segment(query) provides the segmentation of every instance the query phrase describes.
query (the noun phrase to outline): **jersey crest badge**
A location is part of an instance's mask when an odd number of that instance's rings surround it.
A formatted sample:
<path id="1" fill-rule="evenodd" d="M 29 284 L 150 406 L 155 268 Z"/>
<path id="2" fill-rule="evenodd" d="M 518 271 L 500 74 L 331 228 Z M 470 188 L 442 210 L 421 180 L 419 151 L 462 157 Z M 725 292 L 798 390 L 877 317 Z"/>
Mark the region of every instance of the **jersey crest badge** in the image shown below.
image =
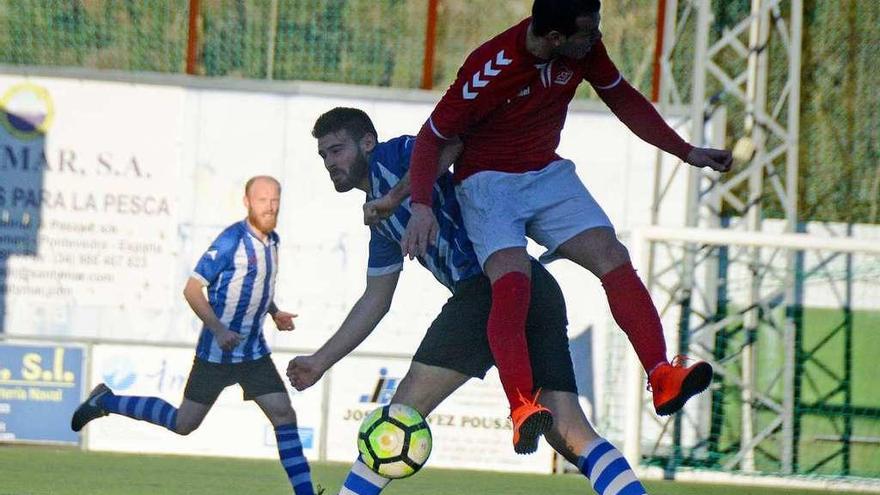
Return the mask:
<path id="1" fill-rule="evenodd" d="M 554 83 L 560 85 L 566 85 L 571 79 L 574 74 L 572 70 L 567 67 L 563 66 L 559 73 L 558 73 L 554 79 Z"/>

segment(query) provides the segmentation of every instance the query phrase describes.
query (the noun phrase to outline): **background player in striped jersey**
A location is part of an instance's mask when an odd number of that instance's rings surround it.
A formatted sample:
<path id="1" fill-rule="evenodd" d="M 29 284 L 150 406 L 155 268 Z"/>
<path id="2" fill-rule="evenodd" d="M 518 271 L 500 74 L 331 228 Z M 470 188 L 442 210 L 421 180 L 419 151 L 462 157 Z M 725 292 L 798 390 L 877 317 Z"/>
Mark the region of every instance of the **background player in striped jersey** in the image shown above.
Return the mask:
<path id="1" fill-rule="evenodd" d="M 177 409 L 157 397 L 117 396 L 104 384 L 98 385 L 73 415 L 71 426 L 77 432 L 91 420 L 113 413 L 149 422 L 186 436 L 199 426 L 223 389 L 237 383 L 243 388 L 245 400 L 254 400 L 270 420 L 275 430 L 281 461 L 296 495 L 314 495 L 310 472 L 299 438 L 295 413 L 284 385 L 273 363 L 261 329 L 266 316 L 270 314 L 279 330 L 289 331 L 294 329 L 293 319 L 296 315 L 279 310 L 274 302 L 275 280 L 278 269 L 278 236 L 275 231 L 280 203 L 280 183 L 272 177 L 258 176 L 249 180 L 245 187 L 244 203 L 249 216 L 225 229 L 202 256 L 184 290 L 184 297 L 204 325 L 197 346 L 193 366 L 186 385 L 183 403 Z M 202 292 L 207 286 L 208 297 Z"/>
<path id="2" fill-rule="evenodd" d="M 534 0 L 533 15 L 482 45 L 469 55 L 452 84 L 419 133 L 412 160 L 412 216 L 404 243 L 404 252 L 420 256 L 432 242 L 436 223 L 431 206 L 437 159 L 446 139 L 461 138 L 465 148 L 455 167 L 456 188 L 466 227 L 484 271 L 492 281 L 493 300 L 488 332 L 495 359 L 513 370 L 519 365 L 517 389 L 507 391 L 510 399 L 533 390 L 522 333 L 529 303 L 530 265 L 526 249 L 526 235 L 548 249 L 542 262 L 563 256 L 587 269 L 601 279 L 613 317 L 631 341 L 650 380 L 656 413 L 664 415 L 678 411 L 687 399 L 706 388 L 711 380 L 712 367 L 703 361 L 687 368 L 678 358 L 669 363 L 660 319 L 647 291 L 632 266 L 626 247 L 618 240 L 609 219 L 578 178 L 573 163 L 556 155 L 569 104 L 582 80 L 589 82 L 609 108 L 639 137 L 690 164 L 724 172 L 730 169 L 732 158 L 728 151 L 693 147 L 678 136 L 642 95 L 626 82 L 611 61 L 601 40 L 599 0 Z"/>
<path id="3" fill-rule="evenodd" d="M 435 210 L 439 219 L 439 243 L 418 260 L 453 293 L 427 332 L 391 402 L 410 405 L 426 416 L 442 401 L 471 377 L 483 377 L 493 363 L 485 331 L 491 302 L 489 279 L 479 271 L 476 257 L 464 231 L 450 174 L 445 172 L 433 190 Z M 646 492 L 619 451 L 595 432 L 578 405 L 574 374 L 568 347 L 566 311 L 562 292 L 551 275 L 538 263 L 534 261 L 531 303 L 526 332 L 535 383 L 544 388 L 543 399 L 555 416 L 554 428 L 545 434 L 549 443 L 582 471 L 601 495 L 639 495 Z M 337 107 L 321 116 L 315 124 L 312 135 L 318 139 L 318 150 L 337 191 L 344 192 L 356 188 L 366 192 L 368 200 L 390 194 L 407 195 L 408 169 L 414 143 L 412 136 L 403 136 L 380 143 L 370 118 L 361 110 Z M 328 369 L 366 339 L 389 309 L 403 262 L 400 240 L 410 216 L 409 202 L 404 202 L 371 229 L 366 288 L 338 330 L 314 355 L 297 357 L 288 364 L 288 376 L 295 387 L 301 390 L 315 384 Z M 389 482 L 357 459 L 345 481 L 340 495 L 377 495 Z M 456 154 L 452 149 L 439 163 L 446 169 Z"/>

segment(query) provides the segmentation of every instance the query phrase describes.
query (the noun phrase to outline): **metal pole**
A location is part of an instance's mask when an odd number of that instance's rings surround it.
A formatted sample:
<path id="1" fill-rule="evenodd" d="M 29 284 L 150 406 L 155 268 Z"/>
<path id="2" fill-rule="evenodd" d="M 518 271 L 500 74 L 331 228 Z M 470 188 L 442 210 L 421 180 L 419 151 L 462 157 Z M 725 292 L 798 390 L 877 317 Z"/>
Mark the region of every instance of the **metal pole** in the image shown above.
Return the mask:
<path id="1" fill-rule="evenodd" d="M 675 34 L 678 0 L 661 0 L 664 9 L 663 16 L 664 21 L 662 29 L 658 26 L 658 39 L 655 45 L 661 49 L 661 56 L 656 62 L 654 76 L 656 80 L 657 97 L 654 101 L 658 104 L 661 115 L 665 115 L 669 107 L 669 96 L 674 85 L 672 81 L 667 80 L 667 70 L 670 63 L 670 50 L 676 43 Z M 657 225 L 659 220 L 660 203 L 662 198 L 663 176 L 663 152 L 658 149 L 655 152 L 655 170 L 651 211 L 651 225 Z M 654 248 L 652 243 L 650 256 L 649 275 L 653 273 Z M 647 284 L 650 290 L 650 283 Z"/>
<path id="2" fill-rule="evenodd" d="M 425 89 L 433 89 L 434 64 L 434 60 L 436 37 L 436 31 L 438 4 L 439 0 L 428 0 L 428 6 L 425 36 L 424 48 L 423 69 L 420 88 Z"/>
<path id="3" fill-rule="evenodd" d="M 708 46 L 710 18 L 710 0 L 696 0 L 697 18 L 692 86 L 691 115 L 691 143 L 696 146 L 703 146 L 705 142 L 706 65 L 708 61 Z M 681 288 L 678 299 L 679 307 L 678 341 L 676 345 L 680 353 L 684 354 L 689 343 L 690 323 L 692 316 L 692 297 L 695 285 L 696 252 L 697 248 L 696 243 L 686 243 L 681 272 Z M 699 190 L 702 174 L 700 168 L 688 167 L 686 227 L 698 227 L 700 218 L 700 197 Z M 673 442 L 673 452 L 666 467 L 667 471 L 675 471 L 681 452 L 682 424 L 680 414 L 674 419 L 672 436 Z"/>
<path id="4" fill-rule="evenodd" d="M 769 33 L 768 9 L 765 8 L 763 0 L 752 0 L 746 97 L 746 113 L 745 130 L 756 147 L 756 152 L 750 165 L 748 210 L 746 216 L 749 231 L 756 232 L 762 230 L 762 216 L 761 199 L 763 195 L 763 180 L 765 153 L 765 137 L 763 128 L 757 118 L 758 114 L 763 114 L 766 106 L 767 68 L 767 40 Z M 747 338 L 742 355 L 742 375 L 743 387 L 741 392 L 742 432 L 742 445 L 750 445 L 753 439 L 756 418 L 754 412 L 754 391 L 757 386 L 756 343 L 761 309 L 756 303 L 760 300 L 762 276 L 759 272 L 761 264 L 761 251 L 758 247 L 751 249 L 750 297 L 750 309 L 745 315 L 744 328 Z M 755 471 L 754 448 L 747 448 L 743 455 L 742 469 L 748 472 Z"/>
<path id="5" fill-rule="evenodd" d="M 269 28 L 267 32 L 267 60 L 266 79 L 273 80 L 274 68 L 274 62 L 277 30 L 278 14 L 278 0 L 271 0 L 270 5 L 270 11 Z"/>
<path id="6" fill-rule="evenodd" d="M 802 0 L 791 0 L 790 27 L 789 67 L 788 78 L 789 88 L 787 124 L 788 132 L 788 145 L 786 167 L 786 232 L 791 234 L 797 230 L 798 218 L 799 122 L 800 108 L 802 29 Z M 798 328 L 790 312 L 784 324 L 784 333 L 783 337 L 785 352 L 783 378 L 784 383 L 783 408 L 785 412 L 782 425 L 781 465 L 783 474 L 794 473 L 795 464 L 794 460 L 796 445 L 795 431 L 796 385 L 797 336 Z M 796 295 L 796 253 L 790 251 L 787 258 L 786 293 L 786 304 L 790 307 L 798 303 Z"/>
<path id="7" fill-rule="evenodd" d="M 318 446 L 318 455 L 320 461 L 327 461 L 327 451 L 329 432 L 329 400 L 332 389 L 332 380 L 333 370 L 331 367 L 325 374 L 323 378 L 322 389 L 323 398 L 321 405 L 321 417 L 320 422 L 321 434 Z"/>
<path id="8" fill-rule="evenodd" d="M 651 101 L 655 103 L 659 102 L 661 81 L 661 61 L 663 53 L 665 29 L 666 27 L 665 21 L 666 17 L 666 0 L 659 0 L 657 11 L 657 22 L 653 63 L 652 86 Z"/>
<path id="9" fill-rule="evenodd" d="M 83 383 L 81 400 L 85 400 L 92 388 L 91 378 L 93 369 L 94 343 L 87 343 L 84 348 L 83 358 L 85 362 L 83 367 L 85 375 L 80 377 L 81 382 Z M 81 433 L 81 439 L 80 450 L 87 451 L 90 447 L 90 443 L 91 429 L 87 429 Z"/>
<path id="10" fill-rule="evenodd" d="M 189 5 L 189 13 L 188 36 L 186 64 L 186 74 L 196 74 L 196 59 L 198 44 L 198 21 L 200 6 L 200 0 L 190 0 Z"/>
<path id="11" fill-rule="evenodd" d="M 641 428 L 643 397 L 643 374 L 641 365 L 634 353 L 627 353 L 624 365 L 624 377 L 626 381 L 625 418 L 625 426 L 623 450 L 623 454 L 632 466 L 638 466 L 641 462 Z M 646 257 L 650 251 L 646 252 L 646 248 L 654 244 L 647 242 L 641 234 L 641 229 L 634 229 L 631 239 L 632 260 L 637 269 L 641 269 L 650 261 L 650 257 Z"/>

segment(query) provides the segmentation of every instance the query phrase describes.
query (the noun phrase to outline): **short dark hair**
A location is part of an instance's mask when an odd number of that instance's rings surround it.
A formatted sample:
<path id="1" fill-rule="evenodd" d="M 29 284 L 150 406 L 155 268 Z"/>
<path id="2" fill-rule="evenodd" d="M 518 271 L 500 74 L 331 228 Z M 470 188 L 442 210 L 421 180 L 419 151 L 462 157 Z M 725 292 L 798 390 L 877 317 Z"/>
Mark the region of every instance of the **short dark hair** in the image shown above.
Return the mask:
<path id="1" fill-rule="evenodd" d="M 357 142 L 367 134 L 372 134 L 378 142 L 378 135 L 373 123 L 368 115 L 362 110 L 354 108 L 340 107 L 336 107 L 320 116 L 316 121 L 312 130 L 312 137 L 319 139 L 329 134 L 344 130 Z"/>
<path id="2" fill-rule="evenodd" d="M 532 9 L 532 29 L 535 35 L 544 36 L 552 31 L 556 31 L 567 37 L 577 32 L 576 18 L 588 16 L 599 12 L 601 5 L 600 0 L 535 0 Z"/>

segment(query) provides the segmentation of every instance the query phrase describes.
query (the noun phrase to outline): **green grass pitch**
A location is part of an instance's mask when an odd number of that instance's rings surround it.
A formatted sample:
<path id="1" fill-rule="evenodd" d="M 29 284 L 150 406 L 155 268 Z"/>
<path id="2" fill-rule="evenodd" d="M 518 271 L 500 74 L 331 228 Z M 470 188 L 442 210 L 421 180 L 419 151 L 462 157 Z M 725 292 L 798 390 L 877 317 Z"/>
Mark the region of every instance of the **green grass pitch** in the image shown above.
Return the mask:
<path id="1" fill-rule="evenodd" d="M 0 445 L 0 494 L 5 495 L 214 495 L 222 493 L 290 494 L 291 489 L 278 462 L 267 460 L 250 460 L 198 457 L 121 454 L 84 452 L 77 449 Z M 423 495 L 482 495 L 589 494 L 593 493 L 583 478 L 577 475 L 563 475 L 559 476 L 510 474 L 428 468 L 411 478 L 393 482 L 382 495 L 418 494 Z M 645 482 L 651 495 L 784 495 L 810 494 L 835 495 L 839 492 L 702 485 L 676 482 Z M 348 469 L 348 465 L 337 463 L 312 463 L 313 480 L 327 489 L 326 495 L 336 494 Z"/>

